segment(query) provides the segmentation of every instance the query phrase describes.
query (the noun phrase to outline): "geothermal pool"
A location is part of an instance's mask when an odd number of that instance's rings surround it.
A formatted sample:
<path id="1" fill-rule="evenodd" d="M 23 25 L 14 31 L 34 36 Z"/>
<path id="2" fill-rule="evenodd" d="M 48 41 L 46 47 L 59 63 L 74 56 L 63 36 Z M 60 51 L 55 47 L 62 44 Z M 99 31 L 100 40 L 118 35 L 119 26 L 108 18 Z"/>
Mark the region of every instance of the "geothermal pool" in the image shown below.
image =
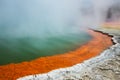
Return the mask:
<path id="1" fill-rule="evenodd" d="M 81 9 L 82 10 L 84 6 L 79 5 L 84 3 L 80 1 L 66 0 L 62 0 L 58 1 L 54 0 L 50 1 L 49 0 L 45 1 L 41 0 L 27 1 L 16 1 L 14 0 L 10 1 L 0 0 L 1 5 L 0 6 L 0 55 L 0 65 L 3 65 L 11 63 L 18 63 L 24 61 L 29 61 L 35 59 L 39 57 L 48 56 L 59 54 L 62 54 L 69 51 L 74 50 L 80 46 L 81 45 L 87 42 L 90 38 L 89 34 L 88 34 L 82 30 L 84 29 L 85 31 L 85 27 L 91 26 L 90 25 L 86 23 L 91 22 L 91 19 L 90 21 L 88 20 L 89 16 L 86 20 L 86 15 L 83 15 L 84 12 L 81 13 Z M 85 8 L 86 9 L 87 5 Z"/>
<path id="2" fill-rule="evenodd" d="M 44 39 L 45 38 L 35 37 L 25 37 L 21 38 L 23 37 L 16 38 L 14 37 L 0 38 L 0 65 L 3 65 L 11 63 L 18 63 L 24 61 L 29 61 L 35 59 L 39 57 L 48 56 L 59 54 L 62 54 L 69 51 L 74 50 L 80 46 L 81 45 L 87 42 L 91 37 L 90 35 L 85 32 L 80 32 L 82 33 L 73 33 L 56 36 L 50 36 Z"/>

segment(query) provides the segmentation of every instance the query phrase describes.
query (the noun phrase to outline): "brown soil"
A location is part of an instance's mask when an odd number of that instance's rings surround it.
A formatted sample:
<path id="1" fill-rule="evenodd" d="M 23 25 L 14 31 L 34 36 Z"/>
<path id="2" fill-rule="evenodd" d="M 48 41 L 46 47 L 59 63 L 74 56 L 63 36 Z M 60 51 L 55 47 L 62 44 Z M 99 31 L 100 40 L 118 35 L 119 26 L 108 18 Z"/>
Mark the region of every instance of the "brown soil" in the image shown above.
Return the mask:
<path id="1" fill-rule="evenodd" d="M 102 25 L 103 26 L 106 28 L 119 29 L 120 29 L 120 22 L 107 22 Z"/>
<path id="2" fill-rule="evenodd" d="M 22 77 L 28 75 L 48 72 L 54 69 L 62 68 L 74 65 L 78 63 L 84 62 L 83 61 L 96 56 L 100 54 L 101 52 L 107 48 L 112 45 L 111 37 L 98 32 L 93 31 L 89 30 L 88 32 L 90 33 L 93 38 L 90 41 L 79 48 L 73 51 L 68 52 L 68 53 L 52 56 L 45 57 L 39 58 L 35 60 L 28 62 L 24 62 L 16 64 L 11 64 L 0 66 L 0 80 L 16 80 L 16 78 Z"/>

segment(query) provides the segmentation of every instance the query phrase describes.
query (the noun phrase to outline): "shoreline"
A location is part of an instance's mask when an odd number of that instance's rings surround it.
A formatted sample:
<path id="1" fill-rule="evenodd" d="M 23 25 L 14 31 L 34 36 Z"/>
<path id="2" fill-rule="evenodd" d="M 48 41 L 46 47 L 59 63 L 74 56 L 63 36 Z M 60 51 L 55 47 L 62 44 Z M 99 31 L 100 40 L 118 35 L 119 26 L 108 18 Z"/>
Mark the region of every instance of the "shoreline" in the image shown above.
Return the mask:
<path id="1" fill-rule="evenodd" d="M 83 45 L 79 48 L 73 51 L 66 53 L 53 56 L 44 57 L 33 60 L 28 62 L 24 62 L 16 64 L 10 64 L 2 66 L 0 66 L 0 80 L 7 80 L 12 79 L 10 80 L 15 80 L 20 77 L 22 77 L 28 75 L 44 73 L 48 72 L 55 69 L 63 68 L 72 66 L 78 63 L 80 63 L 84 61 L 85 60 L 87 60 L 98 55 L 103 51 L 113 44 L 111 40 L 112 37 L 109 36 L 99 32 L 89 30 L 90 36 L 91 34 L 93 38 L 84 45 Z M 95 46 L 98 45 L 100 46 Z"/>

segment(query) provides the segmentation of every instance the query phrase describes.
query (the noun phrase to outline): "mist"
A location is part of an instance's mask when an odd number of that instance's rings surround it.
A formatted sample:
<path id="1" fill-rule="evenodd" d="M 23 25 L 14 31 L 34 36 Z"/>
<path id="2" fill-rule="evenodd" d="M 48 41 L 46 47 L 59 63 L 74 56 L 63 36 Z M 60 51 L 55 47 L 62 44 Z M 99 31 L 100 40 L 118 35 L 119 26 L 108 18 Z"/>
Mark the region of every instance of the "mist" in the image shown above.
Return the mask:
<path id="1" fill-rule="evenodd" d="M 116 3 L 120 2 L 119 0 L 18 0 L 0 0 L 0 37 L 24 37 L 28 36 L 45 37 L 53 36 L 57 35 L 62 35 L 72 33 L 78 33 L 88 27 L 98 27 L 103 23 L 106 21 L 106 17 L 108 12 L 108 10 L 111 6 L 116 4 Z"/>
<path id="2" fill-rule="evenodd" d="M 57 0 L 50 0 L 52 1 L 47 0 L 43 1 L 44 0 L 30 0 L 32 1 L 26 0 L 22 0 L 18 1 L 14 0 L 1 0 L 0 3 L 1 3 L 0 8 L 0 30 L 1 34 L 8 36 L 15 36 L 19 37 L 24 36 L 35 36 L 44 37 L 50 35 L 59 35 L 64 33 L 68 33 L 75 30 L 73 28 L 75 25 L 75 18 L 77 17 L 79 9 L 77 8 L 79 8 L 78 4 L 79 0 L 76 1 L 72 0 L 61 0 L 63 1 Z"/>

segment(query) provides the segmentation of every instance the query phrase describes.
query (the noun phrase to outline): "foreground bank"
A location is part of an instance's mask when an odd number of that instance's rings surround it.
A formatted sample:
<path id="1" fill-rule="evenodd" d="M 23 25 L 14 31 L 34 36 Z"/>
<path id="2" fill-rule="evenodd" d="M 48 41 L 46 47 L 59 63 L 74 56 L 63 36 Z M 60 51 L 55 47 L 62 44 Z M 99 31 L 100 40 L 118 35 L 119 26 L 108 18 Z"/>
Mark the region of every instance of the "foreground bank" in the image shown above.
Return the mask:
<path id="1" fill-rule="evenodd" d="M 120 80 L 120 34 L 120 30 L 113 30 L 103 29 L 98 30 L 101 31 L 104 33 L 108 33 L 108 34 L 113 36 L 113 41 L 115 44 L 108 49 L 101 53 L 102 54 L 98 56 L 89 60 L 83 62 L 83 63 L 75 65 L 71 67 L 55 70 L 52 71 L 46 74 L 40 74 L 28 76 L 21 78 L 17 79 L 20 80 Z"/>

